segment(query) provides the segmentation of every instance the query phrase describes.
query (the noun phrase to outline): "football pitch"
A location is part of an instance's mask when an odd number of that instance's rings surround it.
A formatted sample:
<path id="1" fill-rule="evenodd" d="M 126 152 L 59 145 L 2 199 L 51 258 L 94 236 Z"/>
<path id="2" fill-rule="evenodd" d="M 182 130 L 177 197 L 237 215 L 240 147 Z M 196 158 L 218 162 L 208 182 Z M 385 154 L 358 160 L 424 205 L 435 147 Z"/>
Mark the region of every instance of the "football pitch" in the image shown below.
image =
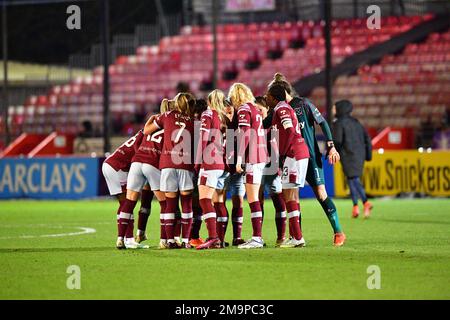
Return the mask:
<path id="1" fill-rule="evenodd" d="M 159 207 L 155 202 L 147 231 L 149 250 L 115 250 L 116 230 L 116 202 L 109 200 L 81 201 L 0 201 L 0 299 L 259 299 L 450 299 L 450 203 L 448 199 L 390 200 L 374 200 L 373 216 L 367 220 L 350 218 L 351 200 L 336 200 L 342 226 L 347 236 L 345 247 L 337 248 L 332 247 L 332 230 L 319 204 L 312 200 L 302 200 L 302 223 L 307 244 L 306 248 L 282 249 L 274 247 L 276 237 L 273 206 L 267 201 L 263 232 L 267 248 L 254 250 L 241 250 L 234 248 L 204 251 L 188 250 L 157 250 L 159 235 Z M 67 285 L 74 269 L 79 268 L 80 289 L 69 289 Z M 245 205 L 243 236 L 248 237 L 251 233 L 248 205 Z M 231 242 L 232 230 L 230 223 L 226 239 Z M 378 282 L 379 289 L 368 289 Z M 201 231 L 204 237 L 206 229 L 204 224 Z"/>

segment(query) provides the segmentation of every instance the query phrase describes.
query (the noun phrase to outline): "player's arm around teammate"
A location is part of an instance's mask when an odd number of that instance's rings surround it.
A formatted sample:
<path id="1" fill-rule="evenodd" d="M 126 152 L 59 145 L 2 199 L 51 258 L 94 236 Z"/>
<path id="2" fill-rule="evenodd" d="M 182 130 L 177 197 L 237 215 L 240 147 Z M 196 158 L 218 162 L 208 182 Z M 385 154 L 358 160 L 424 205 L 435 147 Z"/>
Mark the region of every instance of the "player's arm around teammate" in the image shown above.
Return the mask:
<path id="1" fill-rule="evenodd" d="M 193 219 L 192 200 L 192 194 L 194 187 L 193 176 L 194 172 L 191 149 L 193 141 L 194 131 L 194 122 L 192 116 L 192 111 L 195 104 L 195 99 L 191 94 L 185 93 L 179 93 L 174 99 L 174 110 L 165 113 L 161 115 L 151 124 L 145 127 L 144 133 L 151 134 L 161 129 L 164 129 L 164 142 L 163 149 L 160 160 L 161 178 L 161 191 L 165 192 L 166 200 L 165 219 L 164 219 L 168 248 L 173 249 L 178 248 L 175 242 L 174 235 L 174 222 L 176 209 L 178 205 L 178 196 L 180 196 L 182 210 L 182 248 L 190 248 L 189 239 Z"/>
<path id="2" fill-rule="evenodd" d="M 119 202 L 119 206 L 117 212 L 117 222 L 118 236 L 116 246 L 120 249 L 125 248 L 125 242 L 134 243 L 133 235 L 134 229 L 134 221 L 130 216 L 123 214 L 123 207 L 126 203 L 126 195 L 127 181 L 132 161 L 137 149 L 141 142 L 143 137 L 143 133 L 141 129 L 138 133 L 129 139 L 116 149 L 104 162 L 102 166 L 102 171 L 111 195 L 115 195 Z M 150 211 L 151 201 L 153 195 L 149 189 L 142 192 L 141 199 L 141 207 L 140 212 Z"/>
<path id="3" fill-rule="evenodd" d="M 140 193 L 146 183 L 155 194 L 161 206 L 161 212 L 164 212 L 165 202 L 165 195 L 159 191 L 160 179 L 159 160 L 163 142 L 163 130 L 159 130 L 150 135 L 144 135 L 143 139 L 136 149 L 136 151 L 131 161 L 130 173 L 128 173 L 126 199 L 121 210 L 121 215 L 133 222 L 133 211 Z M 139 243 L 146 240 L 145 230 L 149 214 L 148 212 L 144 213 L 140 211 L 139 216 L 137 237 L 135 241 L 126 240 L 124 244 L 126 248 L 146 248 L 149 246 L 144 246 Z M 164 99 L 161 104 L 161 112 L 165 112 L 170 109 L 170 100 Z M 146 123 L 153 122 L 154 115 Z M 166 237 L 161 232 L 161 240 Z M 120 243 L 119 238 L 118 243 L 118 249 Z"/>
<path id="4" fill-rule="evenodd" d="M 346 237 L 342 230 L 339 220 L 337 209 L 333 201 L 326 192 L 322 160 L 322 156 L 319 148 L 315 131 L 315 124 L 319 125 L 326 138 L 327 154 L 328 162 L 333 165 L 341 159 L 339 154 L 334 146 L 333 139 L 329 125 L 318 109 L 314 105 L 309 99 L 294 96 L 295 92 L 291 85 L 282 74 L 276 73 L 273 80 L 269 85 L 269 89 L 273 85 L 279 85 L 283 86 L 286 92 L 286 100 L 294 110 L 300 125 L 301 133 L 307 144 L 310 154 L 307 173 L 306 180 L 311 187 L 327 218 L 334 232 L 334 246 L 341 246 L 344 244 Z"/>
<path id="5" fill-rule="evenodd" d="M 282 243 L 280 247 L 285 248 L 300 247 L 305 245 L 299 220 L 300 219 L 299 188 L 304 186 L 308 164 L 309 152 L 304 140 L 301 135 L 299 125 L 293 109 L 286 103 L 286 93 L 283 87 L 278 85 L 270 86 L 267 95 L 267 103 L 273 110 L 274 114 L 272 120 L 272 124 L 278 131 L 278 135 L 277 139 L 279 148 L 280 157 L 285 158 L 283 165 L 282 182 L 283 194 L 286 204 L 288 214 L 290 230 L 292 234 L 292 238 Z"/>

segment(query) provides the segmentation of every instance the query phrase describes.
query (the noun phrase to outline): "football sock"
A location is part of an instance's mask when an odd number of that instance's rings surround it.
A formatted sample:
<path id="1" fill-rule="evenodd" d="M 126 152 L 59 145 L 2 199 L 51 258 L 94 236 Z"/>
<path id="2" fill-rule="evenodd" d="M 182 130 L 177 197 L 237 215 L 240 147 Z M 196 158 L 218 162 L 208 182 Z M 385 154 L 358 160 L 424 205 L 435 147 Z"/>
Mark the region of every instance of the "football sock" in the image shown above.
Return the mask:
<path id="1" fill-rule="evenodd" d="M 181 212 L 179 211 L 178 204 L 178 198 L 177 201 L 177 206 L 175 214 L 174 227 L 174 237 L 176 238 L 181 236 Z"/>
<path id="2" fill-rule="evenodd" d="M 166 202 L 165 200 L 163 201 L 159 201 L 160 207 L 160 238 L 161 240 L 165 240 L 167 239 L 166 235 L 165 226 L 165 218 Z"/>
<path id="3" fill-rule="evenodd" d="M 298 202 L 296 201 L 290 201 L 286 204 L 288 215 L 291 234 L 296 240 L 300 240 L 302 237 L 302 233 L 300 223 L 300 207 Z"/>
<path id="4" fill-rule="evenodd" d="M 190 238 L 193 239 L 199 239 L 200 237 L 200 232 L 202 221 L 202 212 L 201 208 L 197 207 L 194 207 L 193 209 L 194 213 L 193 218 L 193 223 L 192 225 Z"/>
<path id="5" fill-rule="evenodd" d="M 251 213 L 251 217 L 253 232 L 253 237 L 261 237 L 262 229 L 262 216 L 261 205 L 259 201 L 256 201 L 249 204 Z"/>
<path id="6" fill-rule="evenodd" d="M 264 208 L 264 199 L 262 200 L 260 200 L 260 204 L 262 216 L 262 222 L 264 219 L 264 213 L 265 215 Z"/>
<path id="7" fill-rule="evenodd" d="M 144 234 L 145 232 L 149 216 L 151 212 L 150 207 L 151 209 L 151 202 L 153 198 L 153 192 L 150 190 L 142 190 L 141 195 L 141 205 L 138 216 L 138 234 Z"/>
<path id="8" fill-rule="evenodd" d="M 177 209 L 178 203 L 178 199 L 176 198 L 166 198 L 166 206 L 165 211 L 164 218 L 166 237 L 169 243 L 170 242 L 174 242 L 174 231 L 175 213 Z"/>
<path id="9" fill-rule="evenodd" d="M 276 213 L 275 216 L 275 221 L 277 232 L 277 239 L 280 240 L 285 238 L 286 222 L 286 207 L 284 199 L 281 193 L 279 194 L 273 193 L 271 196 Z"/>
<path id="10" fill-rule="evenodd" d="M 225 236 L 228 223 L 228 212 L 224 202 L 218 202 L 213 204 L 217 215 L 217 233 L 219 238 L 223 243 Z"/>
<path id="11" fill-rule="evenodd" d="M 319 201 L 333 229 L 334 233 L 341 233 L 342 229 L 340 225 L 337 210 L 332 200 L 328 197 L 323 201 Z"/>
<path id="12" fill-rule="evenodd" d="M 208 238 L 217 238 L 216 222 L 216 218 L 217 216 L 214 207 L 213 207 L 211 199 L 210 199 L 204 198 L 206 199 L 201 199 L 199 200 L 201 208 L 202 208 L 203 215 L 202 217 L 206 224 L 208 232 Z"/>
<path id="13" fill-rule="evenodd" d="M 121 207 L 119 218 L 118 235 L 118 236 L 122 238 L 126 236 L 129 237 L 129 233 L 128 228 L 131 223 L 133 215 L 133 211 L 135 207 L 137 202 L 131 200 L 125 199 Z M 132 236 L 133 231 L 131 228 L 131 238 Z"/>
<path id="14" fill-rule="evenodd" d="M 138 214 L 138 233 L 141 234 L 145 234 L 145 232 L 150 212 L 148 209 L 141 207 Z"/>
<path id="15" fill-rule="evenodd" d="M 124 200 L 119 200 L 119 205 L 118 207 L 116 216 L 117 226 L 119 229 L 120 219 L 120 214 L 121 208 L 124 202 Z"/>
<path id="16" fill-rule="evenodd" d="M 243 208 L 233 208 L 232 211 L 232 220 L 233 234 L 233 238 L 236 239 L 241 238 L 242 229 L 243 219 Z"/>
<path id="17" fill-rule="evenodd" d="M 193 220 L 192 199 L 192 194 L 188 194 L 190 195 L 181 195 L 181 202 L 182 210 L 181 219 L 181 223 L 182 231 L 181 229 L 182 237 L 182 241 L 187 243 L 189 240 Z"/>
<path id="18" fill-rule="evenodd" d="M 154 194 L 153 191 L 144 189 L 141 192 L 141 208 L 144 208 L 148 210 L 150 209 Z"/>
<path id="19" fill-rule="evenodd" d="M 134 236 L 134 214 L 131 214 L 126 231 L 126 233 L 125 237 L 129 239 L 133 238 Z"/>

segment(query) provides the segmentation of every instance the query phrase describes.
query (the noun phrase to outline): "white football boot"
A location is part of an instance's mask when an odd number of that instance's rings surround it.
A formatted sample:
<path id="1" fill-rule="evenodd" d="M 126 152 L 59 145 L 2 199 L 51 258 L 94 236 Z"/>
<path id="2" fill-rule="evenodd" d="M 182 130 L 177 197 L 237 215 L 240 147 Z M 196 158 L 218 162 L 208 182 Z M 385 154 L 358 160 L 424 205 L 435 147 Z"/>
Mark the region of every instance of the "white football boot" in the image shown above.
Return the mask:
<path id="1" fill-rule="evenodd" d="M 291 238 L 284 241 L 280 246 L 280 248 L 290 248 L 303 247 L 307 244 L 306 243 L 303 237 L 301 239 L 297 240 L 295 238 Z"/>
<path id="2" fill-rule="evenodd" d="M 116 244 L 116 248 L 120 250 L 122 249 L 126 249 L 126 247 L 123 239 L 117 239 Z"/>
<path id="3" fill-rule="evenodd" d="M 174 237 L 175 242 L 179 248 L 181 248 L 182 242 L 181 238 L 179 237 Z"/>
<path id="4" fill-rule="evenodd" d="M 263 248 L 264 246 L 264 240 L 263 242 L 262 238 L 256 239 L 257 238 L 253 238 L 242 244 L 237 247 L 240 249 L 254 249 Z"/>
<path id="5" fill-rule="evenodd" d="M 168 243 L 166 239 L 160 239 L 159 245 L 159 249 L 167 249 L 168 247 Z"/>
<path id="6" fill-rule="evenodd" d="M 125 247 L 128 249 L 147 249 L 150 247 L 147 245 L 141 244 L 135 241 L 134 238 L 128 238 L 130 239 L 125 239 Z"/>

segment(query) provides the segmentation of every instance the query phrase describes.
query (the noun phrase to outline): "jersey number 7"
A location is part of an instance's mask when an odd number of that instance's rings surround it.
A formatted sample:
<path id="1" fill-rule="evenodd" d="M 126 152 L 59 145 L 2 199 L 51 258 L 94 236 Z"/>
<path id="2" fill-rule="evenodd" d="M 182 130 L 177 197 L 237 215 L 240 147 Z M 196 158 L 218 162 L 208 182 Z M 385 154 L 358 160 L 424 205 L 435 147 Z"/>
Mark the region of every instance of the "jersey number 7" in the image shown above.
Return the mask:
<path id="1" fill-rule="evenodd" d="M 182 133 L 184 130 L 186 126 L 186 124 L 185 123 L 176 121 L 175 124 L 181 127 L 179 128 L 181 129 L 179 129 L 174 141 L 174 143 L 178 143 L 182 134 Z"/>

